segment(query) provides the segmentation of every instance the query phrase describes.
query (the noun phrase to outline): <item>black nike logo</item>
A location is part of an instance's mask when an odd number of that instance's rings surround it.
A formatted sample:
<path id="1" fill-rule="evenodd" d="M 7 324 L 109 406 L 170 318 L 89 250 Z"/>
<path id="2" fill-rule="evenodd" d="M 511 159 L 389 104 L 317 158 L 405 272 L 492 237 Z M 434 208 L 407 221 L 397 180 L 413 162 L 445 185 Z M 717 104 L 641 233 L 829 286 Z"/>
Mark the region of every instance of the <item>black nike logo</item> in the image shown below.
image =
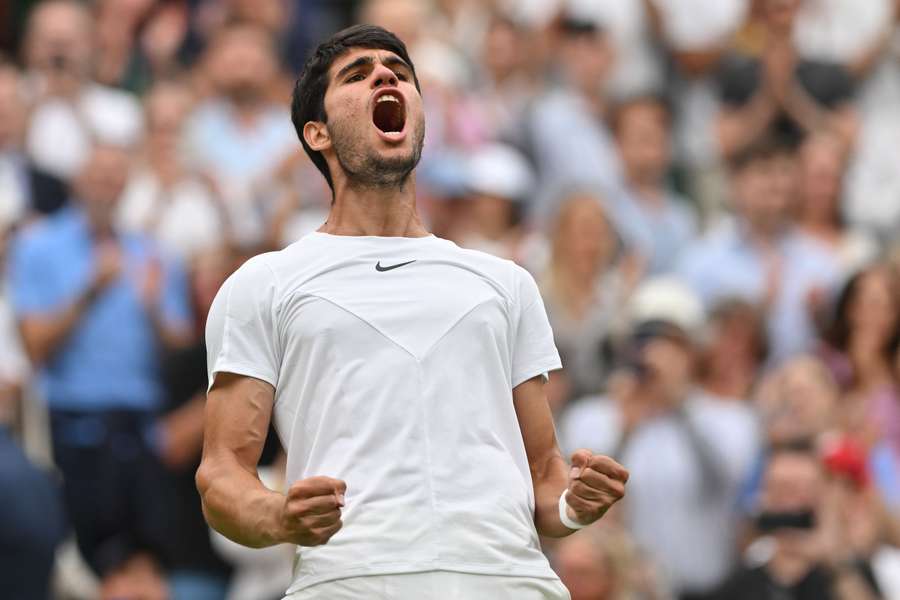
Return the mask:
<path id="1" fill-rule="evenodd" d="M 380 260 L 375 266 L 375 269 L 380 272 L 390 271 L 391 270 L 416 262 L 416 260 L 412 260 L 410 261 L 401 263 L 389 266 L 384 266 L 383 268 L 380 264 Z"/>

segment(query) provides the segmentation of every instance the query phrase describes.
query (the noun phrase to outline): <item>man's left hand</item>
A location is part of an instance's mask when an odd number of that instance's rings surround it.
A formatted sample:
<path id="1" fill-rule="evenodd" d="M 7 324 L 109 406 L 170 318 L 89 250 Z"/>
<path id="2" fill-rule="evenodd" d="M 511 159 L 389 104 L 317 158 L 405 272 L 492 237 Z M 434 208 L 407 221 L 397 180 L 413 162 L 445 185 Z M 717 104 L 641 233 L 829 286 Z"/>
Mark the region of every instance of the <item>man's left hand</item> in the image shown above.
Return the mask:
<path id="1" fill-rule="evenodd" d="M 623 466 L 607 456 L 597 455 L 586 449 L 580 449 L 572 455 L 568 486 L 566 491 L 567 515 L 576 522 L 582 524 L 589 524 L 601 518 L 609 508 L 624 496 L 629 473 Z"/>

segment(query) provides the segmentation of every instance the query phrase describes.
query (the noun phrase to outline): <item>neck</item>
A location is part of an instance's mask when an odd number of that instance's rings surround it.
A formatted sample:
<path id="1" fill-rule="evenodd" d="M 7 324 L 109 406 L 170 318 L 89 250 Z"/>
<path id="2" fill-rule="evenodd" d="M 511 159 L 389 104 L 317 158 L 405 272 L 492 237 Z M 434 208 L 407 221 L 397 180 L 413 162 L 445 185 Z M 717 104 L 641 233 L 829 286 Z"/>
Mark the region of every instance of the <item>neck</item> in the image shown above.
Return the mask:
<path id="1" fill-rule="evenodd" d="M 335 182 L 335 196 L 327 221 L 318 231 L 336 235 L 402 237 L 422 237 L 429 234 L 417 213 L 415 199 L 415 179 L 412 173 L 406 181 L 397 186 L 381 187 L 366 187 L 356 186 L 347 181 Z"/>

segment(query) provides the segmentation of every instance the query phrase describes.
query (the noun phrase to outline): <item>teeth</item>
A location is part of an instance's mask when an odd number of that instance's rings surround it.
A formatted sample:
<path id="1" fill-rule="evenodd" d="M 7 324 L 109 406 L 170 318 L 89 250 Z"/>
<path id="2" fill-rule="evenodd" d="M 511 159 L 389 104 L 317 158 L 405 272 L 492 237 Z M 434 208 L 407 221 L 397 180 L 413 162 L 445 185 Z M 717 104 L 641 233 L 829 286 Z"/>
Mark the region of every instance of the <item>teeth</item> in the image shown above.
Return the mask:
<path id="1" fill-rule="evenodd" d="M 400 103 L 399 99 L 394 96 L 389 94 L 386 94 L 381 96 L 377 99 L 376 103 L 382 103 L 380 102 L 390 101 Z"/>

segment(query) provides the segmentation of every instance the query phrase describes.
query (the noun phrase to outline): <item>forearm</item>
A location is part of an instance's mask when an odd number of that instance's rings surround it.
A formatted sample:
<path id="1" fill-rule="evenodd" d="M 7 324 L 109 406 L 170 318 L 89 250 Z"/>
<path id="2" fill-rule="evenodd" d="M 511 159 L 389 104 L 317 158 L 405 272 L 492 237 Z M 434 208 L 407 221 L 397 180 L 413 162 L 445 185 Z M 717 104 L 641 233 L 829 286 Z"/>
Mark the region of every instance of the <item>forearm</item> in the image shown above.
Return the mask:
<path id="1" fill-rule="evenodd" d="M 198 470 L 196 479 L 201 498 L 203 512 L 208 524 L 221 534 L 237 543 L 254 548 L 262 548 L 286 542 L 281 520 L 282 510 L 285 503 L 285 495 L 267 489 L 255 474 L 251 474 L 236 464 L 229 466 L 215 466 L 205 461 Z"/>
<path id="2" fill-rule="evenodd" d="M 753 142 L 758 137 L 763 134 L 775 117 L 777 112 L 775 103 L 769 91 L 762 89 L 745 107 L 735 110 L 727 110 L 719 116 L 716 130 L 721 154 L 726 157 L 731 157 Z"/>
<path id="3" fill-rule="evenodd" d="M 533 463 L 531 469 L 534 488 L 535 504 L 535 525 L 539 534 L 548 537 L 564 537 L 575 531 L 562 524 L 559 515 L 559 497 L 567 489 L 569 465 L 558 451 L 555 454 L 542 461 Z"/>
<path id="4" fill-rule="evenodd" d="M 38 317 L 26 317 L 21 324 L 21 331 L 24 348 L 31 362 L 37 365 L 47 362 L 65 341 L 75 328 L 96 297 L 96 292 L 90 288 L 79 295 L 77 299 L 62 310 L 53 315 Z"/>

